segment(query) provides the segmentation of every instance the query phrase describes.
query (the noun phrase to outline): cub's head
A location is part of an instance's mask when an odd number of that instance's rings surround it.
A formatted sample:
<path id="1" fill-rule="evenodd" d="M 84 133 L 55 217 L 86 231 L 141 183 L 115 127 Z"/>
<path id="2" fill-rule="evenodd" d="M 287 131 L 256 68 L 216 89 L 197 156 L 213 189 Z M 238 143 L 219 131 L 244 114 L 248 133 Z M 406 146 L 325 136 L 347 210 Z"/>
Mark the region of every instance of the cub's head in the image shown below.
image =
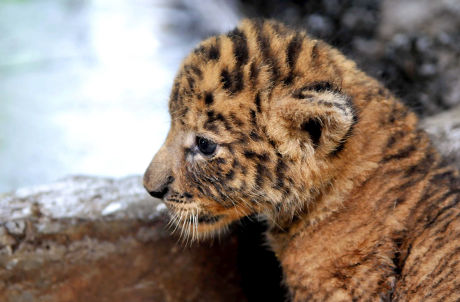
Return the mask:
<path id="1" fill-rule="evenodd" d="M 291 217 L 327 189 L 334 174 L 332 162 L 339 160 L 342 149 L 347 148 L 346 141 L 351 134 L 357 117 L 351 100 L 341 89 L 340 73 L 330 58 L 330 48 L 322 42 L 309 39 L 305 34 L 288 29 L 282 25 L 271 21 L 256 21 L 246 20 L 236 29 L 227 34 L 206 40 L 186 58 L 175 80 L 170 99 L 171 128 L 165 142 L 152 161 L 144 176 L 144 186 L 152 196 L 163 199 L 169 210 L 173 224 L 189 237 L 197 239 L 224 229 L 232 222 L 251 214 L 262 214 L 275 220 L 282 215 Z"/>

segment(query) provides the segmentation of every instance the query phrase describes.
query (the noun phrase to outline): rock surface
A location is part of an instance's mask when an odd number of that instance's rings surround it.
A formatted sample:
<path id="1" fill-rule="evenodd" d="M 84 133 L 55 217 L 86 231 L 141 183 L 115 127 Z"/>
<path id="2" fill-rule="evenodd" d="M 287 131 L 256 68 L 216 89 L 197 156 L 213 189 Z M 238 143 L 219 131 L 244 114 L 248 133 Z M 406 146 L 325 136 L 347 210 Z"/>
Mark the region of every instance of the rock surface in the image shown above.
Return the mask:
<path id="1" fill-rule="evenodd" d="M 157 210 L 159 203 L 145 194 L 140 182 L 140 177 L 133 177 L 117 180 L 88 177 L 71 177 L 50 185 L 19 190 L 13 193 L 0 196 L 0 301 L 11 302 L 40 301 L 47 302 L 86 301 L 246 301 L 241 289 L 239 273 L 237 269 L 237 236 L 229 236 L 225 241 L 186 247 L 182 244 L 165 229 L 166 218 Z"/>
<path id="2" fill-rule="evenodd" d="M 430 135 L 433 143 L 449 162 L 460 170 L 460 105 L 450 110 L 421 120 L 421 127 L 425 129 Z"/>

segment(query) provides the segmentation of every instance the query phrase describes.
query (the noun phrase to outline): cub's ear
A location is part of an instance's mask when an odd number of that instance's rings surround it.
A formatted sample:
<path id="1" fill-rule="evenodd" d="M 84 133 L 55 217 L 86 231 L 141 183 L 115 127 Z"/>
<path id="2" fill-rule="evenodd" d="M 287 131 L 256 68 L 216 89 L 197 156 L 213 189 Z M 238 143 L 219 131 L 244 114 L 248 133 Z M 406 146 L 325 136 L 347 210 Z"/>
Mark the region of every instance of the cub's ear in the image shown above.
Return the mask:
<path id="1" fill-rule="evenodd" d="M 337 89 L 332 89 L 328 83 L 318 83 L 295 91 L 289 95 L 274 101 L 269 119 L 270 125 L 267 127 L 269 136 L 277 143 L 280 152 L 296 157 L 315 154 L 316 155 L 336 155 L 344 148 L 347 138 L 352 135 L 353 126 L 357 121 L 357 116 L 352 102 L 350 97 L 344 94 Z"/>

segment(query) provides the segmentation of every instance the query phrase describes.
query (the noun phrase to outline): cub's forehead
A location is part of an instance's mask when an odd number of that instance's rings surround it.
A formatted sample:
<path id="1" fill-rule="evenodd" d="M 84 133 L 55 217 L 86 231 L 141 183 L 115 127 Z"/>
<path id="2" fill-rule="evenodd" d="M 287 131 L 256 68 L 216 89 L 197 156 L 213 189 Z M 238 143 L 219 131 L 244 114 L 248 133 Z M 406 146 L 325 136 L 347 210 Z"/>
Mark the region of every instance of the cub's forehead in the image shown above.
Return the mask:
<path id="1" fill-rule="evenodd" d="M 334 69 L 324 64 L 327 57 L 317 41 L 309 39 L 305 33 L 292 30 L 277 22 L 260 20 L 244 20 L 239 27 L 224 35 L 212 37 L 204 41 L 186 57 L 180 68 L 173 84 L 169 105 L 170 113 L 173 120 L 185 122 L 187 118 L 195 119 L 199 116 L 206 115 L 212 116 L 216 113 L 229 116 L 236 113 L 241 116 L 248 117 L 254 111 L 260 112 L 269 105 L 270 100 L 292 91 L 317 80 L 326 81 L 337 74 Z M 321 71 L 316 67 L 321 65 Z"/>
<path id="2" fill-rule="evenodd" d="M 228 106 L 232 106 L 243 98 L 241 96 L 245 90 L 250 90 L 250 87 L 245 87 L 245 72 L 248 66 L 246 65 L 249 59 L 247 50 L 241 50 L 242 54 L 241 61 L 237 64 L 233 51 L 234 44 L 228 36 L 221 36 L 217 37 L 213 37 L 201 43 L 184 61 L 175 79 L 170 100 L 171 115 L 178 111 L 194 107 L 197 109 L 218 106 L 223 102 Z M 243 33 L 241 32 L 240 40 L 243 40 L 247 43 Z M 233 102 L 225 102 L 231 98 Z"/>
<path id="3" fill-rule="evenodd" d="M 231 131 L 235 127 L 240 128 L 247 123 L 243 122 L 245 119 L 249 121 L 249 117 L 256 115 L 250 113 L 255 111 L 252 91 L 246 91 L 236 95 L 230 95 L 225 91 L 219 88 L 201 90 L 193 94 L 184 96 L 172 107 L 175 111 L 171 110 L 171 116 L 175 124 L 184 126 L 187 129 L 195 131 L 209 131 L 216 134 L 221 134 L 224 132 Z"/>
<path id="4" fill-rule="evenodd" d="M 176 119 L 186 120 L 201 115 L 212 115 L 213 112 L 223 114 L 230 115 L 245 109 L 250 106 L 254 95 L 254 83 L 250 83 L 251 73 L 254 75 L 257 62 L 251 58 L 249 48 L 247 35 L 238 28 L 228 34 L 210 38 L 201 43 L 184 61 L 175 79 L 171 94 L 169 106 L 172 117 Z M 259 87 L 264 82 L 259 81 Z"/>

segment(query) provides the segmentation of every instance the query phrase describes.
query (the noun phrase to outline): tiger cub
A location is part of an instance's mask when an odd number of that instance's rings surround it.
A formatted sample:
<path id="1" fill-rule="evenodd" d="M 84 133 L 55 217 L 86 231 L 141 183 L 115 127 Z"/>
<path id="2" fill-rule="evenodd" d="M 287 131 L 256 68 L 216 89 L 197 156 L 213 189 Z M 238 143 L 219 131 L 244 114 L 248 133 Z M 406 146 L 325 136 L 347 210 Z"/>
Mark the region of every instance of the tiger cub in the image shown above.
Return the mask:
<path id="1" fill-rule="evenodd" d="M 164 144 L 155 156 L 144 176 L 144 186 L 152 196 L 163 199 L 170 213 L 172 222 L 188 239 L 197 240 L 218 234 L 228 228 L 229 224 L 249 215 L 257 214 L 268 222 L 267 241 L 279 260 L 291 301 L 452 301 L 460 299 L 460 183 L 458 172 L 444 164 L 425 132 L 417 128 L 417 118 L 376 80 L 366 75 L 336 49 L 299 31 L 295 31 L 275 21 L 261 20 L 244 20 L 237 28 L 227 34 L 209 38 L 200 44 L 184 61 L 175 79 L 170 99 L 171 128 Z"/>

